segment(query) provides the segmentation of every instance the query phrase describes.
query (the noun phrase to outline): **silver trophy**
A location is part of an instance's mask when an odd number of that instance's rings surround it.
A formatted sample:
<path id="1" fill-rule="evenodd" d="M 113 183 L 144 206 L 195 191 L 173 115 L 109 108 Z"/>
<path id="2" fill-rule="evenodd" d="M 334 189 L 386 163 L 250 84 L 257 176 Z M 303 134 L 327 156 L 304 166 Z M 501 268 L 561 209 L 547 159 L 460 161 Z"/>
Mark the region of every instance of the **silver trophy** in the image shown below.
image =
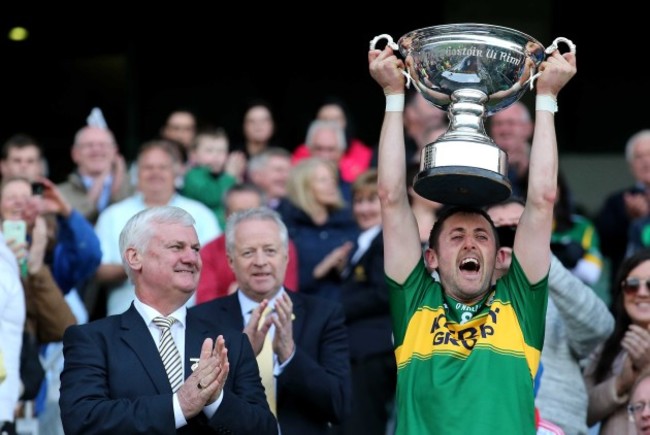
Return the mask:
<path id="1" fill-rule="evenodd" d="M 485 132 L 484 119 L 518 101 L 529 86 L 532 88 L 539 64 L 556 49 L 559 42 L 565 42 L 574 53 L 576 47 L 567 38 L 557 38 L 547 50 L 533 37 L 512 29 L 495 25 L 467 23 L 435 26 L 420 29 L 407 33 L 395 44 L 390 34 L 379 35 L 370 42 L 372 50 L 379 40 L 386 39 L 391 48 L 398 50 L 404 58 L 407 78 L 431 104 L 448 112 L 450 123 L 447 132 L 424 148 L 421 156 L 420 171 L 414 179 L 414 190 L 425 198 L 446 204 L 479 206 L 499 202 L 511 196 L 511 186 L 507 176 L 507 156 Z"/>

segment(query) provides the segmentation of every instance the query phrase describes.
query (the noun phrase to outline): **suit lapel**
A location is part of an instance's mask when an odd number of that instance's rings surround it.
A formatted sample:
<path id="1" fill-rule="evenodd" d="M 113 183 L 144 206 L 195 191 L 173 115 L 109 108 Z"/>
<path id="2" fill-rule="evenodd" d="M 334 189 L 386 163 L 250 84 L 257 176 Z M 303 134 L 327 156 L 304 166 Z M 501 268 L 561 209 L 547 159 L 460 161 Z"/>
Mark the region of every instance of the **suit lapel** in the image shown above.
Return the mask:
<path id="1" fill-rule="evenodd" d="M 147 326 L 133 305 L 122 315 L 121 328 L 121 338 L 132 350 L 142 365 L 143 370 L 147 373 L 157 390 L 161 393 L 170 393 L 171 391 L 169 380 L 156 345 Z"/>
<path id="2" fill-rule="evenodd" d="M 377 249 L 382 249 L 383 245 L 383 236 L 381 230 L 373 239 L 370 244 L 368 248 L 359 259 L 357 263 L 360 263 L 368 257 L 373 255 Z"/>
<path id="3" fill-rule="evenodd" d="M 352 260 L 353 253 L 350 258 L 349 264 L 347 265 L 342 277 L 345 281 L 358 281 L 358 278 L 354 278 L 357 272 L 357 267 L 361 267 L 362 273 L 368 265 L 368 259 L 375 255 L 375 251 L 378 249 L 383 249 L 383 237 L 381 230 L 372 240 L 369 246 L 361 256 L 354 263 Z"/>
<path id="4" fill-rule="evenodd" d="M 241 311 L 242 309 L 238 297 L 237 292 L 223 298 L 223 302 L 219 307 L 221 311 L 220 313 L 215 313 L 217 319 L 223 318 L 225 323 L 239 331 L 243 331 L 244 326 L 244 319 Z"/>
<path id="5" fill-rule="evenodd" d="M 293 313 L 295 317 L 293 321 L 292 329 L 293 329 L 294 340 L 297 344 L 299 342 L 299 338 L 304 328 L 303 327 L 307 317 L 305 307 L 301 298 L 295 294 L 291 292 L 287 292 L 291 299 L 293 304 Z"/>

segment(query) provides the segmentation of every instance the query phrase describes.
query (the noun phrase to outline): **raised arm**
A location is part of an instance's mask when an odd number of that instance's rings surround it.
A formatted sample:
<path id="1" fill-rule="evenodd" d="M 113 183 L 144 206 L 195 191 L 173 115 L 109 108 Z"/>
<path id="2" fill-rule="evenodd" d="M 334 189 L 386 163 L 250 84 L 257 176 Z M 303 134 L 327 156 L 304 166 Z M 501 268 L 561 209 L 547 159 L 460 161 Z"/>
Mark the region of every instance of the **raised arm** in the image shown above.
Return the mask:
<path id="1" fill-rule="evenodd" d="M 371 50 L 368 56 L 370 74 L 383 89 L 388 101 L 398 100 L 397 106 L 387 106 L 379 142 L 378 161 L 378 193 L 381 204 L 385 252 L 384 265 L 386 275 L 399 283 L 403 283 L 420 259 L 422 254 L 417 223 L 409 205 L 406 180 L 406 161 L 402 113 L 403 103 L 399 106 L 399 99 L 404 97 L 404 77 L 402 73 L 404 63 L 394 55 L 390 46 L 382 50 Z"/>
<path id="2" fill-rule="evenodd" d="M 550 265 L 550 238 L 552 230 L 553 212 L 556 197 L 557 185 L 558 158 L 553 111 L 548 108 L 555 102 L 560 91 L 576 72 L 576 63 L 575 54 L 570 53 L 560 54 L 557 50 L 541 64 L 539 69 L 542 73 L 537 80 L 537 102 L 534 133 L 529 166 L 529 180 L 526 205 L 518 226 L 513 248 L 516 256 L 523 268 L 529 281 L 535 283 L 542 279 L 548 273 Z"/>

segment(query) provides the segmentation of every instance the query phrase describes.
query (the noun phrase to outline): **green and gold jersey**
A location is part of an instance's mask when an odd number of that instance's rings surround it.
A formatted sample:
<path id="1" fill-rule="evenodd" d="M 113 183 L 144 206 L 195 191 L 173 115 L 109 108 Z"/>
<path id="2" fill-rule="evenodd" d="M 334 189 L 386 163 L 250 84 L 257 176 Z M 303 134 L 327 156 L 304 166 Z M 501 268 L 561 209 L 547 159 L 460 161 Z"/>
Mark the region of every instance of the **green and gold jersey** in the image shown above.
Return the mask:
<path id="1" fill-rule="evenodd" d="M 398 374 L 397 397 L 397 434 L 481 434 L 518 435 L 535 433 L 533 382 L 538 368 L 544 337 L 545 317 L 548 291 L 547 278 L 531 286 L 513 254 L 511 269 L 480 302 L 472 306 L 467 306 L 445 295 L 439 282 L 432 280 L 423 263 L 419 263 L 402 286 L 388 278 Z"/>

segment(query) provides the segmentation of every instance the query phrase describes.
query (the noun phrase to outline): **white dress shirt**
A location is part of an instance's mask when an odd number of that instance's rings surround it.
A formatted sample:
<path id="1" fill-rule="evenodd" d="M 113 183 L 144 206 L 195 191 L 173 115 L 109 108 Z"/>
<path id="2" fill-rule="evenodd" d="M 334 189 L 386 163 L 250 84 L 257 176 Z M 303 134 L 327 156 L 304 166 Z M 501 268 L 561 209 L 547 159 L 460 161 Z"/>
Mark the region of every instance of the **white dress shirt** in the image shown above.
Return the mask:
<path id="1" fill-rule="evenodd" d="M 187 310 L 186 306 L 182 306 L 167 317 L 173 317 L 176 321 L 172 324 L 170 332 L 181 358 L 182 368 L 182 372 L 185 373 L 185 335 Z M 160 328 L 153 322 L 154 318 L 160 316 L 165 317 L 152 307 L 145 304 L 136 297 L 133 302 L 134 306 L 145 322 L 157 348 L 161 338 L 162 333 Z M 188 424 L 183 414 L 178 397 L 178 392 L 173 393 L 173 405 L 176 429 Z M 217 400 L 203 409 L 204 414 L 210 419 L 219 407 L 223 399 L 223 392 L 222 390 Z"/>

